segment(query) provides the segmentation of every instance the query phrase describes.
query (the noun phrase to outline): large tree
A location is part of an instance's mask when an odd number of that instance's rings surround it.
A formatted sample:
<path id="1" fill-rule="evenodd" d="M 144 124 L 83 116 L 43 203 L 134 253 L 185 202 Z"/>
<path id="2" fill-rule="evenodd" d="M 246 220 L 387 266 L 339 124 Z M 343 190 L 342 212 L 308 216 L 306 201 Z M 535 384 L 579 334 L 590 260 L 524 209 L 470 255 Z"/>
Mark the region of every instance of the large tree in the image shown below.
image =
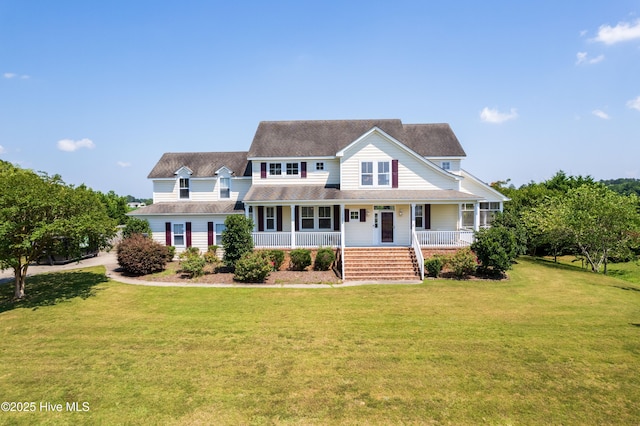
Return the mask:
<path id="1" fill-rule="evenodd" d="M 64 248 L 70 256 L 78 255 L 82 247 L 88 244 L 93 248 L 100 249 L 107 247 L 110 239 L 115 235 L 115 221 L 108 216 L 99 194 L 82 185 L 78 187 L 65 184 L 58 175 L 51 176 L 16 167 L 9 163 L 0 161 L 0 241 L 0 269 L 13 269 L 15 278 L 15 299 L 22 299 L 25 295 L 25 281 L 29 265 L 48 252 Z"/>

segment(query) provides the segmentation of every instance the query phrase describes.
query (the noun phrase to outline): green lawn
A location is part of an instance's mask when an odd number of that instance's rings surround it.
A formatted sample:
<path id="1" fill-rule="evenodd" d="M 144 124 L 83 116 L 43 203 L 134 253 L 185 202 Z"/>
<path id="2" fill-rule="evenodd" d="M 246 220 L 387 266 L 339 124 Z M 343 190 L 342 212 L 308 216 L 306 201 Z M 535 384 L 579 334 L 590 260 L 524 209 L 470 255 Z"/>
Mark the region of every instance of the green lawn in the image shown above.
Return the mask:
<path id="1" fill-rule="evenodd" d="M 7 284 L 0 289 L 0 401 L 36 402 L 36 413 L 0 412 L 0 424 L 494 424 L 640 424 L 640 286 L 616 278 L 593 274 L 565 266 L 523 257 L 503 282 L 427 280 L 423 285 L 388 285 L 316 289 L 156 288 L 106 282 L 100 268 L 34 277 L 26 288 L 33 298 L 16 306 L 7 301 L 12 289 Z M 89 412 L 55 412 L 40 410 L 40 402 L 59 404 L 88 402 Z"/>

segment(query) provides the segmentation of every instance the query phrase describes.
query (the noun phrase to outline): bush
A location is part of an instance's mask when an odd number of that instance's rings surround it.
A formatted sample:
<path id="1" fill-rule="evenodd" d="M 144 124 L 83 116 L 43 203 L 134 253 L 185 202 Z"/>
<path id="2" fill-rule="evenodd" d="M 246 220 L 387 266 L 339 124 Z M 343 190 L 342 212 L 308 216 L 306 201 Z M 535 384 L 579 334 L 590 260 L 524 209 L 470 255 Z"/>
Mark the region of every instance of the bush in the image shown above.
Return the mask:
<path id="1" fill-rule="evenodd" d="M 327 271 L 331 266 L 335 260 L 335 253 L 331 248 L 325 247 L 319 249 L 316 255 L 314 266 L 314 270 L 323 271 Z"/>
<path id="2" fill-rule="evenodd" d="M 129 237 L 134 234 L 142 234 L 150 238 L 152 234 L 150 225 L 148 221 L 144 219 L 140 219 L 135 217 L 129 217 L 124 228 L 123 227 L 122 235 L 125 239 Z"/>
<path id="3" fill-rule="evenodd" d="M 424 260 L 424 265 L 428 275 L 437 278 L 440 274 L 445 264 L 443 257 L 438 255 L 432 257 Z"/>
<path id="4" fill-rule="evenodd" d="M 504 227 L 499 226 L 486 229 L 482 229 L 476 233 L 476 240 L 471 246 L 472 250 L 476 253 L 480 265 L 480 269 L 484 272 L 502 273 L 511 268 L 512 264 L 516 257 L 518 252 L 516 238 L 510 230 Z"/>
<path id="5" fill-rule="evenodd" d="M 171 262 L 174 259 L 176 250 L 175 246 L 166 246 L 167 252 L 167 262 Z"/>
<path id="6" fill-rule="evenodd" d="M 180 265 L 182 272 L 187 273 L 191 278 L 198 277 L 204 275 L 204 268 L 206 264 L 205 257 L 201 256 L 198 249 L 194 247 L 187 248 L 187 250 L 180 254 Z"/>
<path id="7" fill-rule="evenodd" d="M 225 264 L 230 268 L 234 268 L 236 262 L 246 253 L 253 251 L 253 243 L 252 232 L 254 224 L 252 220 L 242 215 L 234 215 L 227 216 L 225 223 L 226 228 L 222 233 L 222 244 L 225 250 L 224 257 Z"/>
<path id="8" fill-rule="evenodd" d="M 269 256 L 271 260 L 273 263 L 273 267 L 274 271 L 278 271 L 281 267 L 284 262 L 285 256 L 285 251 L 281 250 L 274 249 L 269 251 Z"/>
<path id="9" fill-rule="evenodd" d="M 475 271 L 477 263 L 476 258 L 472 251 L 468 248 L 464 248 L 457 251 L 454 255 L 450 257 L 447 263 L 450 267 L 454 275 L 457 279 L 461 279 L 471 274 Z"/>
<path id="10" fill-rule="evenodd" d="M 265 253 L 257 252 L 250 252 L 245 254 L 236 262 L 234 279 L 238 281 L 256 283 L 263 282 L 272 270 L 271 261 Z"/>
<path id="11" fill-rule="evenodd" d="M 311 254 L 310 250 L 306 249 L 295 249 L 290 252 L 290 261 L 291 265 L 290 266 L 292 270 L 297 271 L 304 271 L 311 263 Z"/>
<path id="12" fill-rule="evenodd" d="M 117 251 L 117 259 L 121 268 L 128 273 L 136 275 L 144 275 L 164 270 L 167 262 L 168 251 L 166 247 L 142 235 L 136 233 L 127 238 L 123 239 L 118 246 Z"/>

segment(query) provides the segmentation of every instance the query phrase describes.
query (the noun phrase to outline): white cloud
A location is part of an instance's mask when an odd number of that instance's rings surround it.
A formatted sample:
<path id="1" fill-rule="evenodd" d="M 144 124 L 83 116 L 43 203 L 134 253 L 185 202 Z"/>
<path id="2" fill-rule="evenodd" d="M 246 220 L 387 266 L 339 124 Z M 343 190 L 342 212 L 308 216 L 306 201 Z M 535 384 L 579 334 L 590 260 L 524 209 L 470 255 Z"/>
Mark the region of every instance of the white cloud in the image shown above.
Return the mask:
<path id="1" fill-rule="evenodd" d="M 640 96 L 637 97 L 637 98 L 630 100 L 626 103 L 626 106 L 631 109 L 635 109 L 639 111 L 640 111 Z"/>
<path id="2" fill-rule="evenodd" d="M 498 124 L 517 118 L 518 116 L 516 109 L 512 108 L 509 113 L 504 113 L 500 112 L 496 109 L 490 109 L 486 107 L 480 112 L 480 117 L 482 121 L 490 123 Z"/>
<path id="3" fill-rule="evenodd" d="M 57 142 L 58 149 L 64 151 L 68 152 L 72 152 L 82 148 L 92 149 L 95 148 L 95 144 L 89 139 L 86 138 L 76 141 L 69 139 L 64 139 Z"/>
<path id="4" fill-rule="evenodd" d="M 610 119 L 610 116 L 608 114 L 601 110 L 600 110 L 597 109 L 592 111 L 592 114 L 602 119 L 606 120 Z"/>
<path id="5" fill-rule="evenodd" d="M 0 146 L 0 154 L 4 154 L 6 151 L 6 150 L 1 144 Z"/>
<path id="6" fill-rule="evenodd" d="M 5 72 L 4 74 L 3 72 L 3 77 L 7 79 L 19 78 L 22 79 L 28 79 L 31 77 L 28 75 L 21 75 L 14 73 L 9 72 Z"/>
<path id="7" fill-rule="evenodd" d="M 588 57 L 588 53 L 586 52 L 578 52 L 576 56 L 577 60 L 576 61 L 576 65 L 585 64 L 595 64 L 600 62 L 604 60 L 604 55 L 600 55 L 594 58 L 592 58 Z"/>
<path id="8" fill-rule="evenodd" d="M 120 167 L 125 168 L 127 167 L 131 167 L 131 163 L 129 162 L 118 161 L 117 164 Z"/>
<path id="9" fill-rule="evenodd" d="M 593 40 L 599 42 L 609 45 L 631 40 L 640 39 L 640 19 L 633 24 L 626 22 L 620 22 L 614 27 L 607 25 L 603 25 L 599 27 L 598 34 Z"/>

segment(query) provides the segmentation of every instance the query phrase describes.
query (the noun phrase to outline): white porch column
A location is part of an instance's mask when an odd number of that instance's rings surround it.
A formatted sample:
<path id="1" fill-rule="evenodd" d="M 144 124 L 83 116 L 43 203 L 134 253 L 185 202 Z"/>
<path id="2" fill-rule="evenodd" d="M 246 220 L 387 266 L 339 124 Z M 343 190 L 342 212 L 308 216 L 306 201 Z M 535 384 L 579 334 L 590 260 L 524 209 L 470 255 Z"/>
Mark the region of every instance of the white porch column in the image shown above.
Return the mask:
<path id="1" fill-rule="evenodd" d="M 296 220 L 295 213 L 295 205 L 291 204 L 293 205 L 290 205 L 291 228 L 291 248 L 294 249 L 296 248 L 295 233 L 295 224 Z"/>
<path id="2" fill-rule="evenodd" d="M 415 230 L 415 211 L 416 205 L 417 204 L 413 203 L 411 205 L 411 229 L 413 233 Z"/>
<path id="3" fill-rule="evenodd" d="M 476 201 L 474 204 L 474 231 L 478 232 L 477 231 L 479 230 L 480 219 L 480 215 L 479 202 Z"/>
<path id="4" fill-rule="evenodd" d="M 459 212 L 458 210 L 459 215 L 458 220 L 458 224 L 457 229 L 460 230 L 462 229 L 463 225 L 463 212 L 462 207 L 463 209 L 463 204 L 459 202 L 458 207 Z"/>

